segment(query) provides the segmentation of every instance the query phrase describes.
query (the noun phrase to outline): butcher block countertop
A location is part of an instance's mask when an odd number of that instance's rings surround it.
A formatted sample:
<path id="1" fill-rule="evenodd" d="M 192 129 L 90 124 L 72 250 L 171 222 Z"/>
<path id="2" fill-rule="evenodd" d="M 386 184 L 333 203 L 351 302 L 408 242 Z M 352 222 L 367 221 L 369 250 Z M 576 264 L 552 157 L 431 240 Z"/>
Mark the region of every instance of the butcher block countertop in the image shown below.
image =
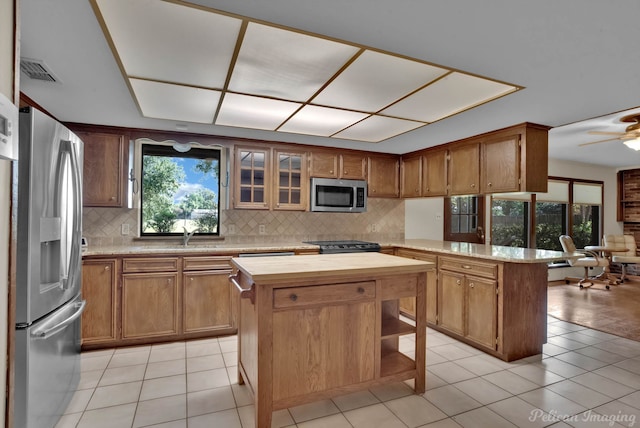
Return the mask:
<path id="1" fill-rule="evenodd" d="M 436 268 L 433 263 L 372 252 L 370 253 L 358 253 L 307 255 L 292 257 L 263 257 L 233 258 L 232 263 L 243 273 L 250 277 L 254 283 L 262 284 L 284 282 L 295 280 L 333 278 L 337 276 L 346 278 L 355 277 L 415 273 L 423 272 Z"/>

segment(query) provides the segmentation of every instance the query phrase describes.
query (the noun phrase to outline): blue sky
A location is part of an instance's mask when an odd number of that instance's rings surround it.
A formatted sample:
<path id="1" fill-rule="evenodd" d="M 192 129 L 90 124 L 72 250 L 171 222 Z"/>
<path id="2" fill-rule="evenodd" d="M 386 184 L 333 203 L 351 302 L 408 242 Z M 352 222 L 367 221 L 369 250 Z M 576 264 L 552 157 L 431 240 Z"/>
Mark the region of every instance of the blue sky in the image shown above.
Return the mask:
<path id="1" fill-rule="evenodd" d="M 199 159 L 185 158 L 177 159 L 178 163 L 183 166 L 186 177 L 185 182 L 177 191 L 174 195 L 174 202 L 179 204 L 186 195 L 204 187 L 211 189 L 218 195 L 218 179 L 211 174 L 208 174 L 208 179 L 204 180 L 202 173 L 194 171 L 194 167 L 197 163 Z"/>

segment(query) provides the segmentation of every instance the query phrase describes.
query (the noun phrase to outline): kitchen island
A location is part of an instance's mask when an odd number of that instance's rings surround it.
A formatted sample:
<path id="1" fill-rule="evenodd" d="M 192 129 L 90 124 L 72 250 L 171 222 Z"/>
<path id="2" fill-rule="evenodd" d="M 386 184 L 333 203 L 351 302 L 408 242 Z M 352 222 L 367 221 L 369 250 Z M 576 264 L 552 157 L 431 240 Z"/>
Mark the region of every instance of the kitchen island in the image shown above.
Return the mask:
<path id="1" fill-rule="evenodd" d="M 328 254 L 295 257 L 268 257 L 232 258 L 232 264 L 238 273 L 230 278 L 240 292 L 238 319 L 238 383 L 247 383 L 253 395 L 256 412 L 257 428 L 270 427 L 273 410 L 286 408 L 366 388 L 388 382 L 415 378 L 414 387 L 418 394 L 425 391 L 426 320 L 426 285 L 435 281 L 434 263 L 375 253 Z M 399 315 L 400 298 L 415 298 L 415 326 L 401 321 Z M 415 333 L 415 351 L 408 356 L 398 351 L 399 336 Z"/>

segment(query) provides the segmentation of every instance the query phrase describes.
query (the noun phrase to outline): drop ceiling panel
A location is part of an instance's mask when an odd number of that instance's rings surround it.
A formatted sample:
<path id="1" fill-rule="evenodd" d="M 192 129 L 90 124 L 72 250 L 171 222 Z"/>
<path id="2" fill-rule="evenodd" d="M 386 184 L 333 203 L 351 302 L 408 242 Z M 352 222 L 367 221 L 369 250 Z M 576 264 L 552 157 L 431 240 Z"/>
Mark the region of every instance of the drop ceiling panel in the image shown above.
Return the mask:
<path id="1" fill-rule="evenodd" d="M 130 78 L 130 83 L 144 117 L 201 123 L 212 123 L 221 93 L 220 91 L 210 90 L 163 83 Z"/>
<path id="2" fill-rule="evenodd" d="M 370 142 L 379 142 L 386 139 L 417 128 L 424 125 L 423 123 L 381 116 L 372 116 L 334 135 L 337 138 Z"/>
<path id="3" fill-rule="evenodd" d="M 359 49 L 353 46 L 274 27 L 249 22 L 228 88 L 232 91 L 298 101 L 306 101 L 318 91 Z"/>
<path id="4" fill-rule="evenodd" d="M 296 111 L 302 105 L 297 103 L 230 93 L 226 93 L 219 111 L 215 124 L 238 127 L 243 127 L 255 129 L 274 130 Z"/>
<path id="5" fill-rule="evenodd" d="M 221 89 L 224 85 L 241 25 L 240 19 L 168 2 L 153 0 L 98 0 L 97 2 L 125 71 L 128 76 Z"/>
<path id="6" fill-rule="evenodd" d="M 361 120 L 368 116 L 366 113 L 362 113 L 308 105 L 299 111 L 281 127 L 278 129 L 279 131 L 328 137 L 356 122 Z"/>
<path id="7" fill-rule="evenodd" d="M 340 107 L 355 110 L 374 113 L 400 98 L 405 96 L 446 73 L 447 70 L 422 63 L 387 54 L 367 50 L 361 55 L 317 96 L 312 100 L 313 104 Z"/>
<path id="8" fill-rule="evenodd" d="M 501 96 L 516 90 L 515 86 L 508 85 L 490 80 L 461 73 L 455 72 L 443 78 L 412 95 L 382 111 L 382 114 L 427 122 L 433 122 Z"/>

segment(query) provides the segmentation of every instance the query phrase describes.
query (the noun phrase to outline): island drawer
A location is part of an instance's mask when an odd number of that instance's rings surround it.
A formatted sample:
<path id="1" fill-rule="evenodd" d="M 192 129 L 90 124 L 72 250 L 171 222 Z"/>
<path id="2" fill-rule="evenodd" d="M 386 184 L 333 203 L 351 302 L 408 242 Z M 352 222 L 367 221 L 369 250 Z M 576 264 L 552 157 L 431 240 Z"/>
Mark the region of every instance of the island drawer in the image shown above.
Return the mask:
<path id="1" fill-rule="evenodd" d="M 365 281 L 340 284 L 302 287 L 295 287 L 276 289 L 274 290 L 273 309 L 309 306 L 323 304 L 351 302 L 361 300 L 370 300 L 375 298 L 375 281 Z"/>
<path id="2" fill-rule="evenodd" d="M 446 270 L 458 272 L 470 275 L 479 276 L 493 279 L 497 278 L 498 267 L 497 264 L 479 262 L 461 258 L 440 257 L 438 265 L 440 270 Z"/>
<path id="3" fill-rule="evenodd" d="M 146 258 L 123 258 L 123 273 L 150 272 L 172 272 L 178 270 L 178 257 L 150 257 Z"/>
<path id="4" fill-rule="evenodd" d="M 230 260 L 232 256 L 188 256 L 183 258 L 183 271 L 216 270 L 227 270 L 231 269 Z"/>

